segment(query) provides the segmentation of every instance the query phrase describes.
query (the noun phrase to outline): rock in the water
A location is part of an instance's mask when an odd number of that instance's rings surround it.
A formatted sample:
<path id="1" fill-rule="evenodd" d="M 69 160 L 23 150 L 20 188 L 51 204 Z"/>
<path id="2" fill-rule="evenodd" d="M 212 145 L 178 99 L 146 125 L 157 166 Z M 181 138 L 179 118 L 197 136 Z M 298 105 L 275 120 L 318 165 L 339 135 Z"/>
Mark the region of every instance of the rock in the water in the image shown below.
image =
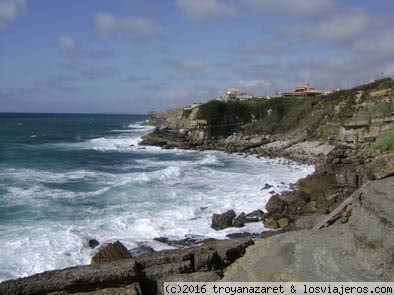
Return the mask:
<path id="1" fill-rule="evenodd" d="M 265 213 L 261 210 L 257 209 L 259 210 L 255 210 L 247 214 L 246 213 L 246 217 L 248 221 L 249 222 L 255 222 L 263 220 Z"/>
<path id="2" fill-rule="evenodd" d="M 267 190 L 273 187 L 272 185 L 266 183 L 264 187 L 263 186 L 262 190 Z"/>
<path id="3" fill-rule="evenodd" d="M 274 218 L 270 217 L 271 218 L 267 218 L 264 222 L 264 225 L 266 228 L 275 229 L 279 227 L 278 223 L 276 222 Z"/>
<path id="4" fill-rule="evenodd" d="M 244 227 L 246 222 L 247 222 L 246 214 L 243 212 L 234 218 L 232 226 L 235 227 L 239 227 L 237 228 Z"/>
<path id="5" fill-rule="evenodd" d="M 91 260 L 91 265 L 111 262 L 116 260 L 132 258 L 128 251 L 126 247 L 121 243 L 122 242 L 117 241 L 114 243 L 110 243 L 105 246 L 99 250 L 99 252 L 94 255 Z"/>
<path id="6" fill-rule="evenodd" d="M 88 242 L 89 247 L 93 249 L 97 247 L 99 244 L 99 242 L 95 239 L 90 239 Z"/>
<path id="7" fill-rule="evenodd" d="M 136 256 L 145 255 L 143 254 L 152 253 L 156 251 L 151 247 L 144 245 L 140 245 L 142 246 L 139 246 L 129 250 L 129 252 L 133 257 Z"/>
<path id="8" fill-rule="evenodd" d="M 278 218 L 277 222 L 280 228 L 284 228 L 288 226 L 289 225 L 289 221 L 287 217 L 283 217 L 279 219 Z"/>
<path id="9" fill-rule="evenodd" d="M 233 211 L 235 210 L 228 210 L 227 212 L 220 214 L 213 214 L 212 218 L 212 222 L 211 227 L 216 230 L 221 230 L 232 226 L 233 220 L 236 216 L 236 213 Z"/>

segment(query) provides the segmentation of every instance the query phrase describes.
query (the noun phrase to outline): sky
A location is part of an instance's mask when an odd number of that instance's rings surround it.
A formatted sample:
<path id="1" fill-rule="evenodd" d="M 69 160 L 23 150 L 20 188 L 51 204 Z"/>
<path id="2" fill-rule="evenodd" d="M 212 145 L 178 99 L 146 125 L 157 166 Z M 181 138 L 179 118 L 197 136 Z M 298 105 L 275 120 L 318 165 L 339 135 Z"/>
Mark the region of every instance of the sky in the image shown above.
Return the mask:
<path id="1" fill-rule="evenodd" d="M 144 113 L 182 106 L 196 102 L 204 102 L 224 94 L 231 87 L 236 87 L 255 95 L 269 95 L 284 91 L 301 83 L 309 83 L 320 89 L 348 88 L 373 79 L 394 75 L 394 0 L 97 0 L 0 0 L 0 112 L 121 113 Z"/>

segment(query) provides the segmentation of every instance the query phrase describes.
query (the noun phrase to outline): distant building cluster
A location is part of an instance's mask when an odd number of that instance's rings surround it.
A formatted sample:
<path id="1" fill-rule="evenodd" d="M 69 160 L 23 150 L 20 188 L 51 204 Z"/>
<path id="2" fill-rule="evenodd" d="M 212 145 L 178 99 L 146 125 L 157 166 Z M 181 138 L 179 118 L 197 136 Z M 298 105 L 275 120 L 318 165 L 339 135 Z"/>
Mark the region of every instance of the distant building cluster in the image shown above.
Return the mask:
<path id="1" fill-rule="evenodd" d="M 282 93 L 283 98 L 284 97 L 289 97 L 289 96 L 293 97 L 295 96 L 297 97 L 316 96 L 323 94 L 323 92 L 319 90 L 317 90 L 310 85 L 308 84 L 304 84 L 306 85 L 299 85 L 294 88 Z"/>
<path id="2" fill-rule="evenodd" d="M 221 96 L 216 100 L 223 101 L 239 100 L 242 101 L 252 99 L 254 98 L 254 96 L 245 92 L 243 92 L 238 88 L 229 88 L 227 92 L 224 96 Z"/>
<path id="3" fill-rule="evenodd" d="M 299 85 L 294 88 L 290 89 L 287 91 L 282 93 L 281 97 L 306 97 L 322 95 L 327 95 L 339 90 L 340 89 L 332 90 L 318 90 L 313 87 L 309 84 L 302 84 L 304 85 Z"/>

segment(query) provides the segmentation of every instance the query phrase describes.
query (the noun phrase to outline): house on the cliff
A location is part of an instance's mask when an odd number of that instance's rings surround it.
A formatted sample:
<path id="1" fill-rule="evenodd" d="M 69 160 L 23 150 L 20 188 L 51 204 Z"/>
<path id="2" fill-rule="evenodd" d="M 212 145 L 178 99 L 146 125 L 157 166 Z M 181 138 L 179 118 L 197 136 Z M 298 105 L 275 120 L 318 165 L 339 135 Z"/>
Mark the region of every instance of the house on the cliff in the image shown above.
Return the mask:
<path id="1" fill-rule="evenodd" d="M 233 100 L 240 100 L 242 101 L 252 99 L 254 98 L 254 96 L 245 92 L 243 92 L 238 88 L 229 88 L 226 94 L 225 95 L 218 98 L 216 99 L 220 101 L 225 101 L 225 102 Z"/>
<path id="2" fill-rule="evenodd" d="M 316 96 L 321 95 L 324 93 L 323 92 L 314 88 L 309 84 L 302 84 L 304 85 L 299 85 L 294 88 L 282 93 L 282 96 L 285 97 L 299 97 Z"/>

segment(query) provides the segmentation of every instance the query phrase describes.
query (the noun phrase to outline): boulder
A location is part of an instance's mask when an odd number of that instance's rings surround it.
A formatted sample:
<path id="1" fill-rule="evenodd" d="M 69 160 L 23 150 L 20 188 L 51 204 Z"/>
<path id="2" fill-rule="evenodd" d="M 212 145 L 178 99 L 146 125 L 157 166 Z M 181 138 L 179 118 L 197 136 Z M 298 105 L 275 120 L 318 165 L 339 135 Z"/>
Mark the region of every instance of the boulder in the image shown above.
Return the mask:
<path id="1" fill-rule="evenodd" d="M 267 190 L 273 187 L 272 185 L 266 183 L 264 187 L 263 186 L 262 190 Z"/>
<path id="2" fill-rule="evenodd" d="M 99 242 L 95 239 L 90 239 L 88 242 L 89 247 L 93 249 L 97 247 L 99 244 Z"/>
<path id="3" fill-rule="evenodd" d="M 277 229 L 279 226 L 277 222 L 276 222 L 274 218 L 270 217 L 263 221 L 264 224 L 264 227 L 271 229 Z"/>
<path id="4" fill-rule="evenodd" d="M 246 216 L 247 215 L 243 212 L 234 218 L 232 226 L 235 227 L 241 228 L 239 227 L 244 227 L 245 223 L 247 223 L 248 222 Z"/>
<path id="5" fill-rule="evenodd" d="M 212 218 L 212 222 L 211 227 L 216 230 L 221 230 L 232 226 L 233 220 L 236 216 L 236 213 L 233 211 L 235 210 L 228 210 L 227 212 L 220 214 L 213 214 Z"/>
<path id="6" fill-rule="evenodd" d="M 265 207 L 269 214 L 273 215 L 277 214 L 281 214 L 285 207 L 285 201 L 284 201 L 281 199 L 279 194 L 275 194 L 277 195 L 272 196 L 268 202 L 267 203 Z"/>
<path id="7" fill-rule="evenodd" d="M 255 210 L 247 214 L 246 213 L 246 218 L 248 221 L 249 222 L 255 222 L 263 220 L 266 214 L 261 210 L 257 209 L 259 210 Z"/>
<path id="8" fill-rule="evenodd" d="M 288 226 L 289 225 L 289 221 L 287 217 L 283 217 L 279 219 L 278 218 L 277 222 L 280 228 L 284 228 Z"/>
<path id="9" fill-rule="evenodd" d="M 101 248 L 98 253 L 97 253 L 92 257 L 91 262 L 92 265 L 96 264 L 107 263 L 118 260 L 123 259 L 127 259 L 131 258 L 131 256 L 126 248 L 121 242 L 117 241 L 114 243 L 110 243 Z"/>

